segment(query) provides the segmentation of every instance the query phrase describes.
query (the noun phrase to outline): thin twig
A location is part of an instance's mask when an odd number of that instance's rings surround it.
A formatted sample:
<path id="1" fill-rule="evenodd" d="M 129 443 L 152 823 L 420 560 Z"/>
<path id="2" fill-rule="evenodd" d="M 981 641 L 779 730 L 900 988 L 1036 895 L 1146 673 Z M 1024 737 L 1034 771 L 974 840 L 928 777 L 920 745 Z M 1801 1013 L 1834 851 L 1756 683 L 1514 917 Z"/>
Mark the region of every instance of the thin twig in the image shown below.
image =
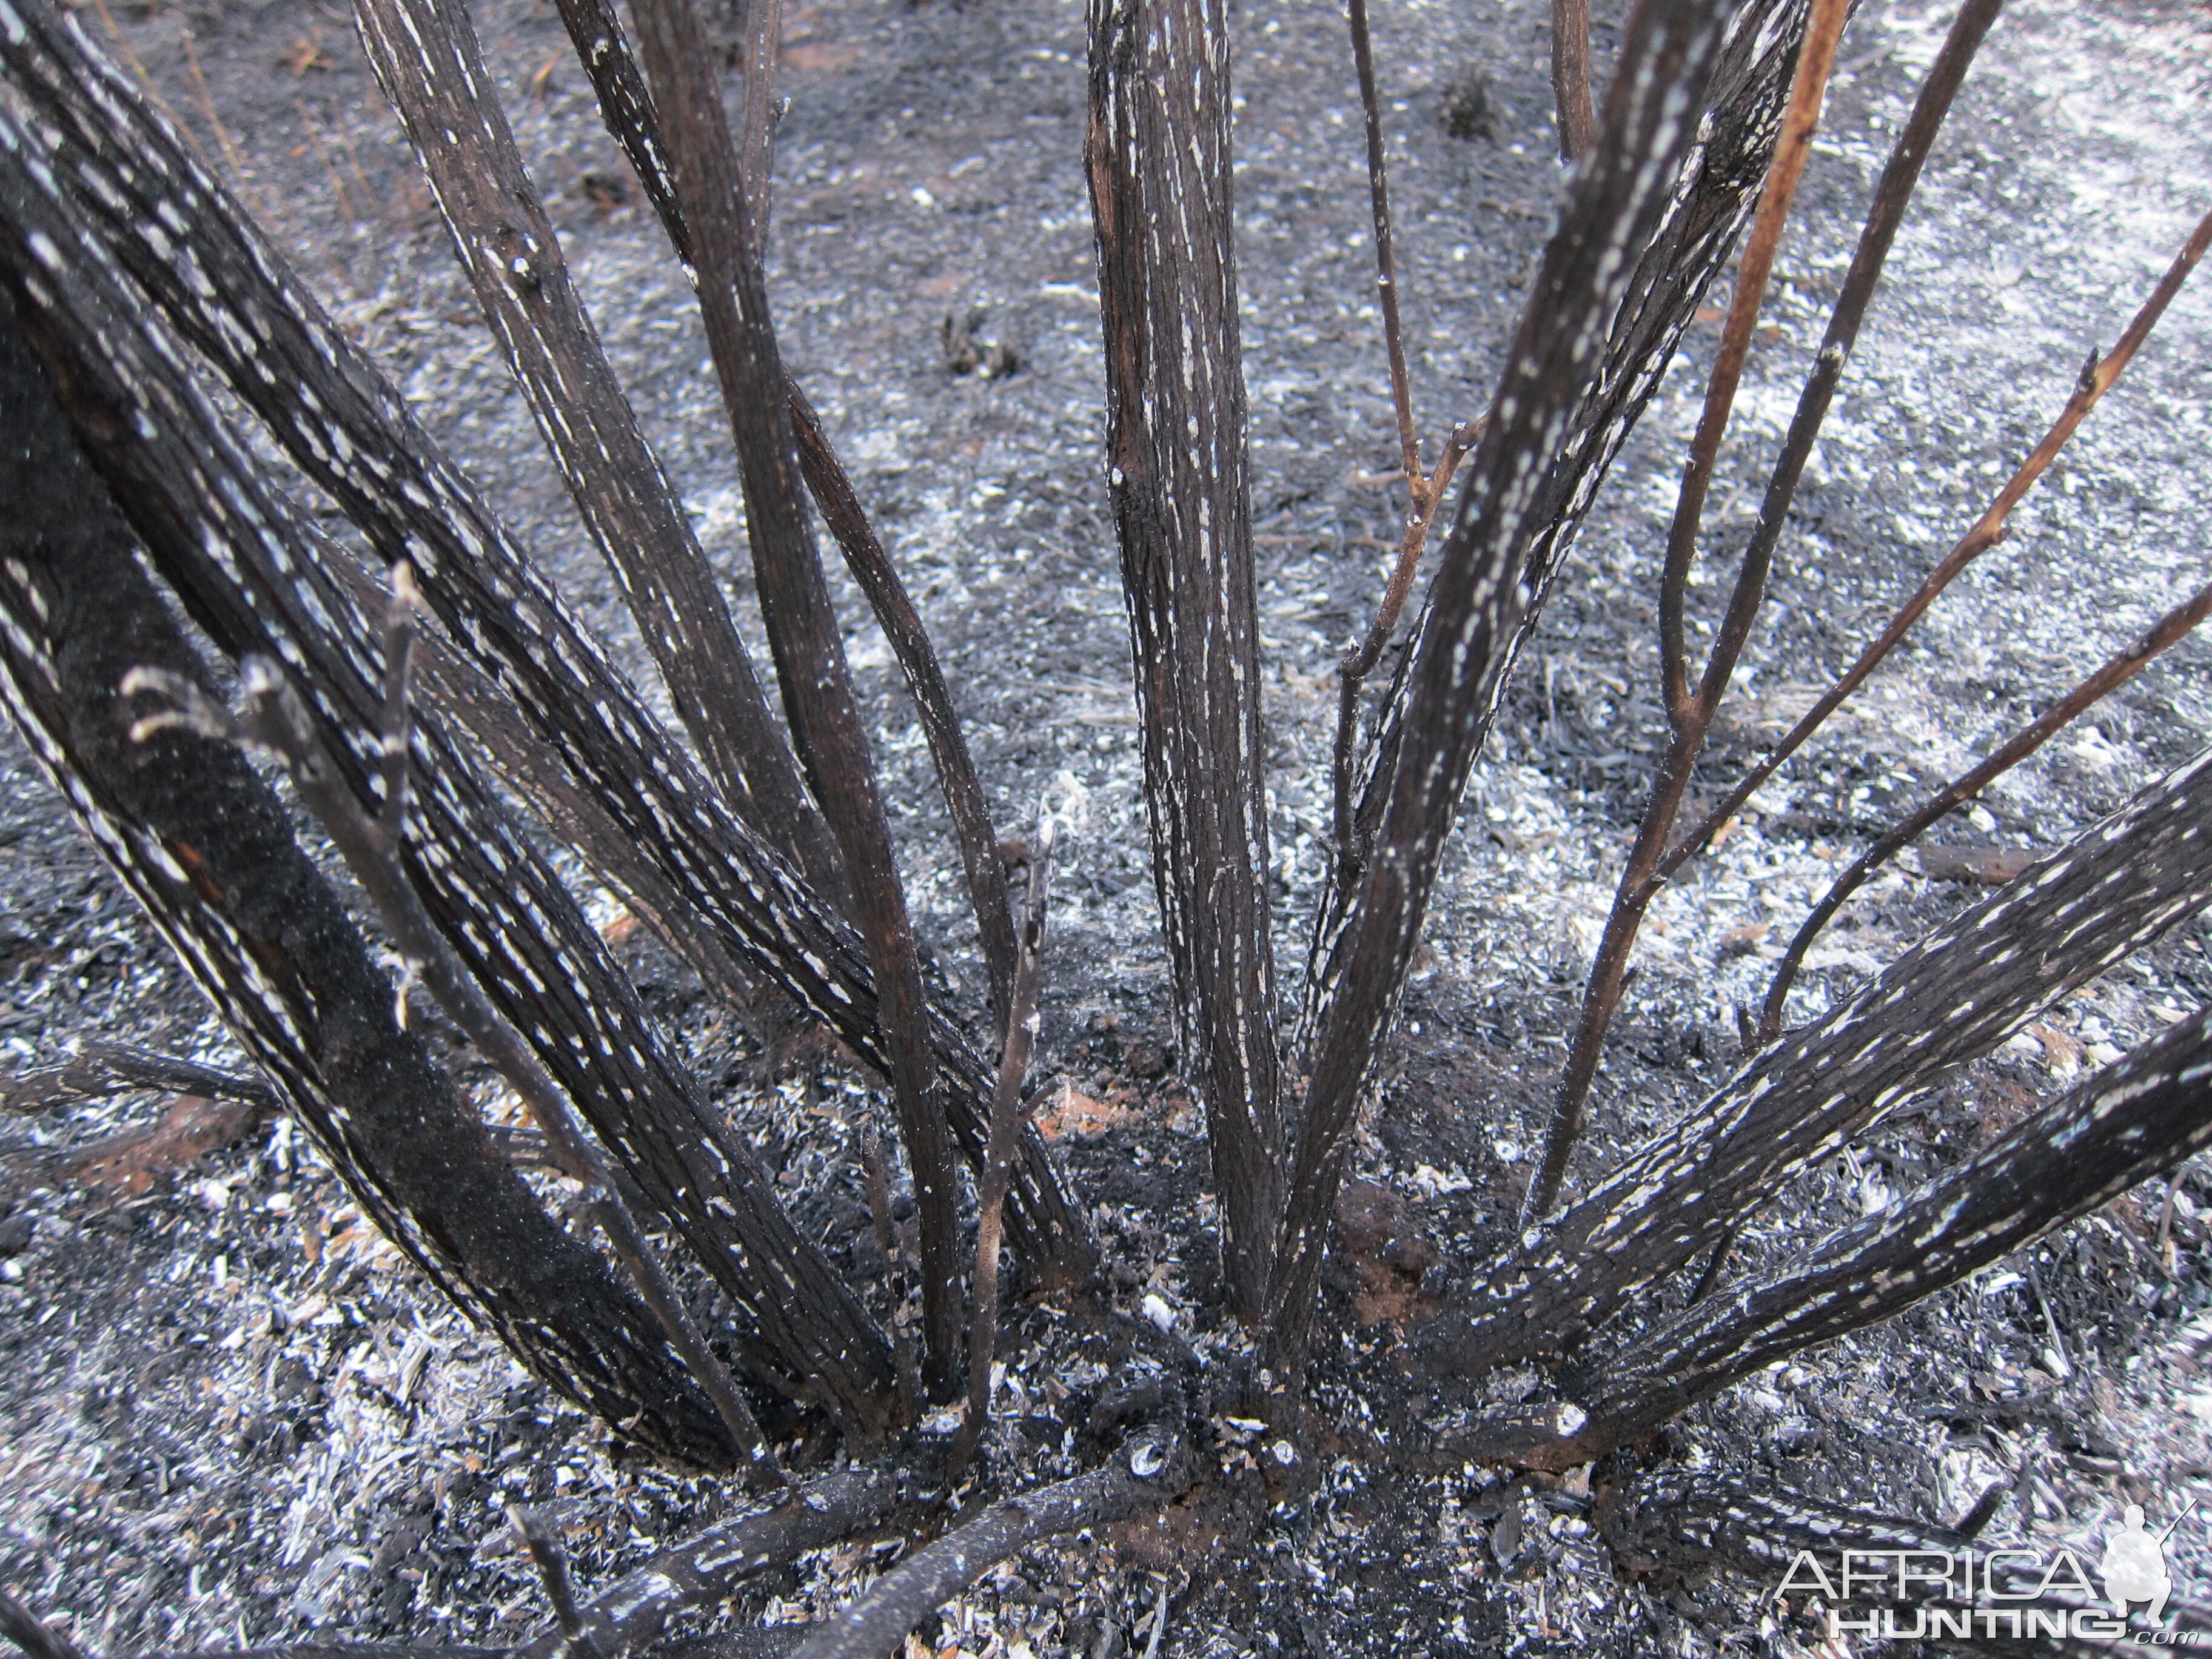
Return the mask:
<path id="1" fill-rule="evenodd" d="M 1798 57 L 1791 94 L 1753 225 L 1741 255 L 1723 334 L 1685 468 L 1669 532 L 1659 598 L 1662 693 L 1665 708 L 1678 732 L 1690 727 L 1696 717 L 1688 687 L 1684 630 L 1685 599 L 1709 488 L 1795 193 L 1809 155 L 1835 51 L 1848 10 L 1847 0 L 1815 0 Z M 1706 693 L 1725 684 L 1734 665 L 1717 642 L 1698 701 L 1711 702 Z M 1748 593 L 1754 611 L 1765 569 L 1763 558 L 1738 577 L 1738 596 Z"/>
<path id="2" fill-rule="evenodd" d="M 180 29 L 180 37 L 201 112 L 213 131 L 234 178 L 263 221 L 270 225 L 279 222 L 249 180 L 231 136 L 222 122 L 203 73 L 196 49 L 196 38 L 189 21 Z"/>
<path id="3" fill-rule="evenodd" d="M 1704 1301 L 1718 1282 L 1732 1250 L 1739 1229 L 1733 1225 L 1721 1236 L 1687 1300 L 1687 1305 L 1693 1306 Z"/>
<path id="4" fill-rule="evenodd" d="M 1055 822 L 1048 817 L 1041 822 L 1029 854 L 1027 895 L 980 1193 L 973 1287 L 974 1304 L 969 1338 L 969 1385 L 964 1419 L 945 1460 L 946 1485 L 956 1485 L 979 1442 L 988 1417 L 1004 1205 L 1022 1119 L 1022 1089 L 1039 1024 L 1037 999 Z"/>
<path id="5" fill-rule="evenodd" d="M 114 1043 L 90 1042 L 63 1066 L 0 1078 L 0 1109 L 23 1114 L 39 1113 L 129 1091 L 145 1089 L 175 1091 L 242 1102 L 272 1117 L 283 1109 L 276 1094 L 261 1080 L 179 1058 Z"/>
<path id="6" fill-rule="evenodd" d="M 1432 477 L 1415 495 L 1416 504 L 1403 536 L 1393 574 L 1380 607 L 1364 639 L 1347 652 L 1339 666 L 1340 688 L 1338 718 L 1333 761 L 1335 841 L 1340 864 L 1348 872 L 1356 863 L 1352 793 L 1352 753 L 1357 734 L 1358 696 L 1366 676 L 1372 672 L 1398 622 L 1413 586 L 1427 538 L 1449 483 L 1462 460 L 1480 438 L 1491 418 L 1486 412 L 1452 431 Z"/>
<path id="7" fill-rule="evenodd" d="M 2212 212 L 2206 214 L 2111 352 L 2100 359 L 2092 353 L 2061 415 L 1977 520 L 1847 671 L 1722 803 L 1682 839 L 1653 872 L 1654 882 L 1664 881 L 1738 813 L 1753 793 L 1867 678 L 1959 573 L 2004 538 L 2010 513 L 2050 465 L 2099 400 L 2113 386 L 2212 241 Z"/>
<path id="8" fill-rule="evenodd" d="M 538 1569 L 560 1629 L 579 1651 L 597 1659 L 586 1635 L 575 1598 L 574 1588 L 567 1557 L 553 1533 L 537 1513 L 523 1506 L 509 1504 L 505 1512 Z"/>
<path id="9" fill-rule="evenodd" d="M 173 725 L 266 750 L 285 760 L 302 800 L 313 811 L 378 910 L 403 958 L 416 963 L 446 1012 L 512 1085 L 543 1133 L 556 1165 L 584 1186 L 583 1200 L 672 1343 L 711 1400 L 755 1482 L 780 1485 L 782 1478 L 771 1451 L 728 1374 L 708 1346 L 617 1190 L 614 1179 L 572 1116 L 566 1099 L 520 1035 L 498 1012 L 456 959 L 424 908 L 380 822 L 366 815 L 325 750 L 299 697 L 272 660 L 252 656 L 240 666 L 240 688 L 245 713 L 236 716 L 207 698 L 192 682 L 165 671 L 138 669 L 125 678 L 124 695 L 149 690 L 169 698 L 173 709 L 137 720 L 131 730 L 135 741 Z M 404 679 L 397 701 L 399 730 L 385 735 L 404 752 L 409 742 Z M 404 603 L 394 605 L 388 627 L 403 631 L 411 625 Z"/>
<path id="10" fill-rule="evenodd" d="M 877 1659 L 894 1648 L 913 1626 L 994 1565 L 1031 1541 L 1085 1527 L 1101 1526 L 1172 1500 L 1189 1482 L 1188 1462 L 1174 1431 L 1158 1428 L 1132 1437 L 1106 1466 L 1088 1474 L 1016 1496 L 981 1511 L 906 1559 L 819 1628 L 799 1650 L 794 1659 Z"/>
<path id="11" fill-rule="evenodd" d="M 2170 611 L 2148 632 L 2112 657 L 2023 730 L 1881 837 L 1834 882 L 1800 927 L 1778 966 L 1762 1010 L 1758 1040 L 1764 1044 L 1779 1034 L 1788 995 L 1808 950 L 1838 908 L 1875 872 L 1949 811 L 1978 794 L 2197 626 L 2212 611 L 2212 583 Z"/>
<path id="12" fill-rule="evenodd" d="M 1388 188 L 1386 156 L 1373 64 L 1366 0 L 1348 0 L 1349 27 L 1364 113 L 1377 286 L 1404 474 L 1414 517 L 1421 517 L 1426 489 L 1411 400 L 1410 383 L 1403 341 L 1395 269 L 1395 248 Z"/>
<path id="13" fill-rule="evenodd" d="M 1551 0 L 1551 64 L 1561 161 L 1571 163 L 1578 161 L 1593 148 L 1598 136 L 1591 89 L 1590 15 L 1589 0 Z"/>
<path id="14" fill-rule="evenodd" d="M 1726 616 L 1694 697 L 1689 693 L 1683 643 L 1683 604 L 1707 490 L 1792 198 L 1808 154 L 1849 0 L 1814 0 L 1778 139 L 1739 270 L 1728 321 L 1681 483 L 1658 596 L 1662 692 L 1673 736 L 1623 873 L 1594 964 L 1537 1172 L 1524 1199 L 1523 1218 L 1541 1215 L 1556 1198 L 1599 1062 L 1606 1028 L 1623 992 L 1627 958 L 1649 897 L 1638 901 L 1663 848 L 1720 697 L 1726 688 L 1763 596 L 1771 547 L 1754 539 L 1742 557 Z"/>

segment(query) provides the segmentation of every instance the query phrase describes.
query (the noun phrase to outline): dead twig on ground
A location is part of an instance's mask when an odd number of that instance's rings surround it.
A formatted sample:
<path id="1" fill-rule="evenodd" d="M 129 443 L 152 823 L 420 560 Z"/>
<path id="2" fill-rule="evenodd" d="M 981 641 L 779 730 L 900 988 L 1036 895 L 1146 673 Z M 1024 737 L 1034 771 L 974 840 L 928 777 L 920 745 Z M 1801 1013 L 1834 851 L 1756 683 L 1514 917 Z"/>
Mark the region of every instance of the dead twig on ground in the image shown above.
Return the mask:
<path id="1" fill-rule="evenodd" d="M 1188 1463 L 1178 1433 L 1162 1428 L 1142 1431 L 1126 1443 L 1106 1466 L 1083 1476 L 1002 1500 L 958 1524 L 939 1539 L 914 1553 L 817 1630 L 797 1651 L 796 1659 L 879 1659 L 916 1624 L 991 1567 L 1031 1541 L 1117 1520 L 1170 1502 L 1189 1481 Z"/>

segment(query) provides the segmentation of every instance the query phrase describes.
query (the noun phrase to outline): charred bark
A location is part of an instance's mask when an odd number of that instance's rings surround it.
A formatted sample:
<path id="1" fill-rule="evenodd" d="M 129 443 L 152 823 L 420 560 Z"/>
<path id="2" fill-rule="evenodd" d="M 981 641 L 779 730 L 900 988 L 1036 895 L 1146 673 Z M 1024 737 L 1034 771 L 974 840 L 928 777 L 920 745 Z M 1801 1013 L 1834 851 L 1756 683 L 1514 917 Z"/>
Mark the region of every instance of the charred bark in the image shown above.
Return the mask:
<path id="1" fill-rule="evenodd" d="M 819 1398 L 866 1437 L 879 1431 L 892 1395 L 889 1351 L 858 1302 L 786 1219 L 744 1140 L 717 1116 L 663 1042 L 626 977 L 557 878 L 520 835 L 433 719 L 415 722 L 416 792 L 404 857 L 441 932 L 638 1182 L 671 1217 L 752 1322 L 736 1335 L 749 1369 L 785 1392 Z M 331 572 L 336 556 L 260 478 L 258 469 L 180 372 L 167 338 L 132 310 L 127 284 L 9 154 L 0 158 L 0 271 L 28 306 L 88 447 L 162 572 L 217 643 L 234 655 L 268 654 L 289 663 L 337 741 L 333 751 L 362 796 L 383 784 L 381 652 L 377 631 Z"/>
<path id="2" fill-rule="evenodd" d="M 732 811 L 793 857 L 817 890 L 849 910 L 850 891 L 840 854 L 805 790 L 787 745 L 773 720 L 714 573 L 608 364 L 495 94 L 466 8 L 416 0 L 360 0 L 356 24 L 380 84 L 398 111 L 435 196 L 459 259 L 592 538 L 612 570 L 681 719 Z"/>
<path id="3" fill-rule="evenodd" d="M 1733 1381 L 1799 1350 L 1885 1320 L 2179 1164 L 2212 1141 L 2212 1011 L 2199 1011 L 2037 1114 L 1959 1166 L 1791 1261 L 1716 1293 L 1590 1369 L 1587 1425 L 1536 1459 L 1546 1467 L 1569 1468 L 1644 1433 Z"/>
<path id="4" fill-rule="evenodd" d="M 131 669 L 156 666 L 210 690 L 204 670 L 132 556 L 133 535 L 85 459 L 19 328 L 14 302 L 0 298 L 0 390 L 10 415 L 8 443 L 0 451 L 0 648 L 10 715 L 83 828 L 363 1207 L 435 1283 L 557 1391 L 661 1453 L 720 1468 L 732 1459 L 719 1423 L 644 1309 L 621 1288 L 601 1258 L 554 1224 L 461 1102 L 422 1040 L 395 1024 L 393 992 L 329 885 L 297 844 L 279 802 L 230 746 L 173 730 L 133 743 L 132 720 L 153 710 L 125 701 L 118 689 Z"/>
<path id="5" fill-rule="evenodd" d="M 2202 852 L 2212 819 L 2212 751 L 2207 751 L 2143 791 L 2117 813 L 1923 940 L 1857 994 L 1758 1055 L 1681 1122 L 1633 1152 L 1583 1198 L 1553 1214 L 1478 1273 L 1476 1289 L 1446 1309 L 1431 1339 L 1455 1367 L 1470 1374 L 1575 1342 L 1638 1288 L 1687 1264 L 1768 1195 L 1781 1174 L 1823 1157 L 1948 1066 L 1990 1051 L 2050 1002 L 2118 962 L 2212 900 L 2212 865 Z"/>
<path id="6" fill-rule="evenodd" d="M 882 627 L 913 698 L 953 824 L 992 990 L 994 1009 L 1004 1018 L 1017 953 L 1010 900 L 984 794 L 947 686 L 917 610 L 870 522 L 823 425 L 798 382 L 786 373 L 785 391 L 803 475 L 823 519 Z M 694 268 L 693 238 L 676 191 L 652 100 L 615 11 L 599 0 L 559 0 L 563 21 L 594 88 L 605 124 L 632 165 L 681 263 Z M 765 224 L 769 201 L 764 133 L 756 143 L 754 128 L 763 124 L 757 107 L 769 101 L 773 42 L 763 33 L 747 46 L 745 144 L 740 158 L 743 187 L 756 219 Z M 771 7 L 747 13 L 763 30 L 773 21 Z"/>
<path id="7" fill-rule="evenodd" d="M 21 36 L 0 36 L 0 67 L 42 120 L 24 147 L 61 162 L 41 175 L 172 325 L 227 380 L 310 478 L 329 491 L 384 556 L 410 559 L 452 649 L 502 695 L 737 962 L 781 988 L 876 1066 L 888 1070 L 867 958 L 850 931 L 768 844 L 736 821 L 365 356 L 330 320 L 176 137 L 77 32 L 35 0 L 25 0 Z M 1061 1276 L 1085 1271 L 1089 1233 L 1033 1133 L 1026 1134 L 1009 1206 L 1009 1241 Z M 988 1073 L 950 1022 L 933 1018 L 931 1033 L 959 1141 L 971 1161 L 981 1158 L 988 1125 Z"/>
<path id="8" fill-rule="evenodd" d="M 962 1304 L 954 1149 L 932 1057 L 918 948 L 892 848 L 869 744 L 811 525 L 766 285 L 761 215 L 749 195 L 723 112 L 715 62 L 690 0 L 641 0 L 635 10 L 645 65 L 686 221 L 692 226 L 698 297 L 740 468 L 757 586 L 792 731 L 811 782 L 843 854 L 874 978 L 878 1027 L 920 1216 L 926 1370 L 933 1386 L 950 1390 L 958 1360 Z"/>
<path id="9" fill-rule="evenodd" d="M 1179 1042 L 1206 1101 L 1228 1279 L 1245 1317 L 1257 1320 L 1272 1279 L 1283 1188 L 1261 703 L 1232 202 L 1228 15 L 1222 0 L 1092 0 L 1090 14 L 1090 125 L 1085 152 L 1096 228 L 1106 365 L 1109 483 L 1129 614 L 1155 880 L 1174 980 Z"/>
<path id="10" fill-rule="evenodd" d="M 1388 797 L 1356 871 L 1338 872 L 1353 898 L 1345 924 L 1320 951 L 1311 1072 L 1290 1184 L 1291 1198 L 1270 1345 L 1277 1359 L 1292 1364 L 1303 1351 L 1356 1112 L 1370 1085 L 1412 963 L 1444 845 L 1478 746 L 1486 733 L 1540 538 L 1557 535 L 1556 484 L 1535 459 L 1571 453 L 1590 433 L 1575 429 L 1620 307 L 1633 257 L 1659 229 L 1722 38 L 1719 0 L 1646 0 L 1632 18 L 1604 116 L 1605 143 L 1574 176 L 1559 230 L 1551 240 L 1440 563 L 1406 684 L 1406 751 L 1371 787 Z"/>
<path id="11" fill-rule="evenodd" d="M 1632 254 L 1631 274 L 1617 307 L 1604 323 L 1604 348 L 1583 380 L 1574 415 L 1557 447 L 1545 458 L 1521 577 L 1528 598 L 1506 646 L 1504 662 L 1478 716 L 1477 748 L 1494 721 L 1498 700 L 1540 617 L 1562 560 L 1620 448 L 1655 392 L 1710 285 L 1725 267 L 1751 215 L 1778 137 L 1804 21 L 1801 0 L 1753 0 L 1728 19 L 1695 131 L 1655 228 Z M 1316 928 L 1302 1027 L 1308 1043 L 1340 981 L 1340 937 L 1353 912 L 1365 848 L 1373 846 L 1408 741 L 1407 716 L 1419 647 L 1430 630 L 1433 593 L 1423 609 L 1415 649 L 1407 652 L 1380 711 L 1353 827 L 1354 861 L 1333 870 Z M 1528 314 L 1547 294 L 1538 288 Z"/>

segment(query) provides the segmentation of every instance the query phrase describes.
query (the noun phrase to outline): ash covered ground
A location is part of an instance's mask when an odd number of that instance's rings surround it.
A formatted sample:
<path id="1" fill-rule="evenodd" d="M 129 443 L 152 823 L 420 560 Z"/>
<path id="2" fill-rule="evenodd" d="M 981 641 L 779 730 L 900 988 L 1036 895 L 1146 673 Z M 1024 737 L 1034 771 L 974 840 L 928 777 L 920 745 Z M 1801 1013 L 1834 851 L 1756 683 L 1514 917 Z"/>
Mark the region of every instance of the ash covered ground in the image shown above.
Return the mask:
<path id="1" fill-rule="evenodd" d="M 1101 476 L 1101 363 L 1084 185 L 1082 11 L 1067 2 L 848 0 L 788 14 L 774 278 L 784 338 L 934 633 L 1002 828 L 1058 816 L 1066 834 L 1037 1063 L 1055 1085 L 1044 1119 L 1116 1265 L 1110 1284 L 1127 1313 L 1224 1353 L 1200 1115 L 1173 1079 L 1126 642 Z M 555 1520 L 587 1587 L 738 1501 L 711 1486 L 611 1455 L 604 1431 L 556 1407 L 369 1231 L 281 1121 L 184 1170 L 136 1179 L 127 1159 L 86 1159 L 167 1103 L 129 1097 L 0 1127 L 0 1574 L 79 1641 L 106 1651 L 353 1638 L 514 1644 L 546 1610 L 501 1505 L 526 1502 Z M 1586 1490 L 1392 1461 L 1436 1428 L 1395 1354 L 1397 1325 L 1496 1240 L 1524 1181 L 1595 942 L 1659 743 L 1653 592 L 1680 459 L 1717 331 L 1717 295 L 1623 456 L 1479 766 L 1391 1080 L 1364 1142 L 1315 1401 L 1326 1463 L 1313 1492 L 1231 1525 L 1218 1510 L 1030 1552 L 947 1610 L 930 1650 L 974 1655 L 1814 1653 L 1814 1625 L 1732 1578 L 1665 1597 L 1620 1582 L 1590 1528 Z M 2017 5 L 1999 22 L 1929 172 L 1781 550 L 1772 602 L 1702 779 L 1720 788 L 1778 733 L 1972 518 L 2057 412 L 2084 356 L 2114 338 L 2211 198 L 2210 25 L 2202 7 Z M 1735 1006 L 1753 1002 L 1804 908 L 1870 836 L 2029 717 L 2205 576 L 2211 300 L 2198 282 L 2015 520 L 1827 734 L 1654 909 L 1576 1180 L 1694 1103 L 1736 1054 Z M 2020 1475 L 1988 1537 L 2069 1544 L 2094 1559 L 2120 1506 L 2145 1502 L 2155 1524 L 2212 1490 L 2210 1182 L 2160 1182 L 1876 1331 L 1729 1390 L 1673 1432 L 1670 1454 L 1769 1484 L 1938 1523 L 1955 1520 L 1993 1480 Z M 1371 611 L 1402 513 L 1369 249 L 1358 111 L 1340 17 L 1246 0 L 1236 12 L 1241 251 L 1285 1003 L 1292 1006 L 1326 839 L 1334 661 Z M 382 359 L 421 416 L 659 696 L 604 570 L 595 565 L 457 274 L 342 8 L 306 3 L 118 6 L 80 14 L 95 39 L 121 43 L 342 319 Z M 1482 404 L 1533 269 L 1557 180 L 1542 11 L 1527 3 L 1394 3 L 1376 13 L 1418 406 L 1430 451 Z M 757 641 L 733 462 L 682 276 L 595 116 L 553 12 L 526 0 L 476 9 L 508 108 L 606 342 Z M 27 1069 L 94 1036 L 223 1060 L 222 1031 L 10 741 L 0 777 L 0 1042 Z M 1881 1203 L 2198 1004 L 2212 979 L 2197 924 L 2057 1008 L 1829 1165 L 1802 1175 L 1746 1235 L 1740 1271 Z M 1747 531 L 1867 196 L 1949 11 L 1870 3 L 1854 21 L 1708 514 L 1710 541 L 1731 551 Z M 866 1239 L 858 1128 L 883 1103 L 805 1041 L 769 1042 L 717 1007 L 608 902 L 648 995 L 756 1141 L 806 1225 L 884 1297 Z M 2207 648 L 2188 641 L 1933 836 L 1969 849 L 2053 847 L 2212 737 Z M 1014 1314 L 982 1484 L 966 1499 L 1071 1474 L 1085 1450 L 1065 1430 L 1110 1378 L 1147 1363 L 1124 1328 L 1046 1303 Z M 917 918 L 959 992 L 981 1000 L 947 827 L 887 649 L 848 586 L 849 647 L 876 720 Z M 1910 858 L 1868 888 L 1826 937 L 1799 998 L 1819 1009 L 1976 890 L 1921 875 Z M 819 1616 L 897 1547 L 873 1540 L 810 1559 L 720 1616 L 751 1625 Z M 943 326 L 1006 349 L 1015 372 L 956 375 Z M 2202 1516 L 2174 1534 L 2183 1592 L 2212 1601 Z M 1233 1476 L 1243 1431 L 1218 1412 L 1205 1426 Z M 1538 1395 L 1534 1372 L 1491 1379 L 1486 1398 Z M 1722 593 L 1710 578 L 1692 595 L 1704 638 Z"/>

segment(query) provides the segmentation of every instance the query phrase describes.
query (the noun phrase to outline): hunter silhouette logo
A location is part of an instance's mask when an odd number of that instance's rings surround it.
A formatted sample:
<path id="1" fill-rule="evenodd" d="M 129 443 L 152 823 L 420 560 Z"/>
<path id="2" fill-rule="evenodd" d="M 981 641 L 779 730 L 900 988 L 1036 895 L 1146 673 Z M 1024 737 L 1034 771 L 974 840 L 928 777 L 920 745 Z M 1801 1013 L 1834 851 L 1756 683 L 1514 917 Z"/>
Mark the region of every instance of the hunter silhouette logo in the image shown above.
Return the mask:
<path id="1" fill-rule="evenodd" d="M 2120 1639 L 2134 1629 L 2133 1642 L 2163 1646 L 2212 1647 L 2212 1636 L 2200 1631 L 2166 1631 L 2167 1604 L 2175 1586 L 2165 1546 L 2199 1502 L 2193 1496 L 2161 1530 L 2149 1528 L 2141 1504 L 2129 1503 L 2106 1538 L 2094 1579 L 2082 1555 L 2069 1546 L 1845 1550 L 1825 1561 L 1811 1551 L 1799 1551 L 1778 1588 L 1779 1595 L 1806 1596 L 1825 1605 L 1828 1635 L 1896 1638 Z"/>
<path id="2" fill-rule="evenodd" d="M 2120 1618 L 2126 1620 L 2131 1603 L 2148 1602 L 2147 1621 L 2154 1627 L 2162 1624 L 2172 1583 L 2163 1547 L 2180 1523 L 2197 1504 L 2195 1497 L 2162 1530 L 2153 1535 L 2146 1528 L 2142 1506 L 2133 1502 L 2124 1506 L 2120 1526 L 2108 1537 L 2100 1569 L 2106 1595 Z"/>

